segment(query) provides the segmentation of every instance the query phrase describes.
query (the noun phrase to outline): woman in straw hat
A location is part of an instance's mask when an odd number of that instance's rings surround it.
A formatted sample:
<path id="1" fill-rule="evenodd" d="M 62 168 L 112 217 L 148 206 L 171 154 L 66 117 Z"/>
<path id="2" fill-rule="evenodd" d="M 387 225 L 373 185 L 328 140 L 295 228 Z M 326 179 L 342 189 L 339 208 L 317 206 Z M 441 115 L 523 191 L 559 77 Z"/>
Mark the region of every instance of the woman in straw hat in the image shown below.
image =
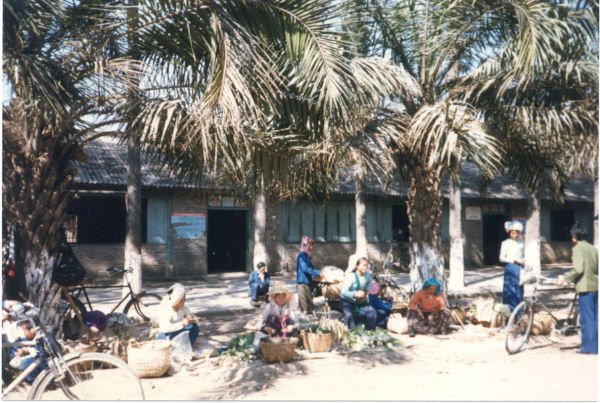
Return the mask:
<path id="1" fill-rule="evenodd" d="M 270 336 L 277 337 L 288 337 L 295 328 L 295 324 L 299 316 L 298 305 L 293 292 L 289 290 L 284 281 L 275 281 L 269 292 L 269 302 L 263 312 L 259 326 L 262 331 Z"/>
<path id="2" fill-rule="evenodd" d="M 172 339 L 182 332 L 187 331 L 192 347 L 198 338 L 199 330 L 196 318 L 194 317 L 189 308 L 185 306 L 186 294 L 184 286 L 179 283 L 175 283 L 167 290 L 167 294 L 162 300 L 160 305 L 159 320 L 159 328 L 160 332 L 156 339 Z"/>
<path id="3" fill-rule="evenodd" d="M 523 226 L 521 222 L 514 220 L 505 223 L 505 229 L 509 234 L 509 238 L 502 242 L 499 259 L 501 263 L 505 263 L 503 290 L 503 304 L 508 305 L 511 311 L 523 300 L 523 287 L 520 283 L 520 277 L 521 269 L 525 263 L 524 254 L 525 256 L 524 243 L 521 234 L 523 230 Z"/>

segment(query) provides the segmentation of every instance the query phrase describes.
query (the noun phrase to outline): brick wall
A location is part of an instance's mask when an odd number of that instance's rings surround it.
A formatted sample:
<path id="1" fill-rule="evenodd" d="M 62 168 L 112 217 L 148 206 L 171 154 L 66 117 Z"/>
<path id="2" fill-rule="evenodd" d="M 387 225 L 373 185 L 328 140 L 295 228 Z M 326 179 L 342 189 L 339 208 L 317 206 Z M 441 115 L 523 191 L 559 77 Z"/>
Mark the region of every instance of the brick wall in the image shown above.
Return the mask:
<path id="1" fill-rule="evenodd" d="M 72 244 L 71 246 L 75 254 L 86 269 L 89 275 L 93 275 L 97 282 L 111 282 L 119 281 L 122 277 L 113 277 L 108 274 L 105 269 L 112 266 L 122 268 L 124 263 L 124 244 Z M 167 245 L 144 244 L 142 247 L 142 260 L 143 280 L 150 280 L 164 278 L 167 261 Z"/>
<path id="2" fill-rule="evenodd" d="M 172 251 L 173 274 L 175 277 L 180 276 L 195 276 L 207 273 L 207 238 L 206 234 L 199 239 L 186 239 L 178 237 L 172 224 L 171 227 Z M 192 190 L 175 192 L 172 201 L 172 213 L 200 213 L 207 214 L 207 198 L 206 194 Z"/>

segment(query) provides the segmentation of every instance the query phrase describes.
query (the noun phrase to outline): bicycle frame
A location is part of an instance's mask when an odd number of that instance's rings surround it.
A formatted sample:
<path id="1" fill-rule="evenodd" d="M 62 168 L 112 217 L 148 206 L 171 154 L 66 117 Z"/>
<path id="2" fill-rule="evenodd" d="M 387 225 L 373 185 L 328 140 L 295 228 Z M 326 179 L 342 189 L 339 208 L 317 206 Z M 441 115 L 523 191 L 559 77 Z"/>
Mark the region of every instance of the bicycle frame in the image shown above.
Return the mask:
<path id="1" fill-rule="evenodd" d="M 88 307 L 92 312 L 93 308 L 86 289 L 97 289 L 120 288 L 128 288 L 129 292 L 123 297 L 121 299 L 109 313 L 114 313 L 121 305 L 125 301 L 130 297 L 134 300 L 135 295 L 129 283 L 125 284 L 117 285 L 85 285 L 69 288 L 68 287 L 68 292 L 75 297 L 81 299 L 80 296 L 83 292 Z"/>

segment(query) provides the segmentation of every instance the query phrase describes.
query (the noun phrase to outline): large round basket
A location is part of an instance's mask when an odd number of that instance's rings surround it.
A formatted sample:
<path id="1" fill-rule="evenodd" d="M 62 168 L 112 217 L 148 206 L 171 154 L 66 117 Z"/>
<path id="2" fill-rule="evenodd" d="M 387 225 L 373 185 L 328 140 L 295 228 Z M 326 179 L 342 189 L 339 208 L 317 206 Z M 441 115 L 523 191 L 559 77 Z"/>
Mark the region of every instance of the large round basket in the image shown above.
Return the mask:
<path id="1" fill-rule="evenodd" d="M 172 346 L 169 340 L 153 340 L 142 342 L 132 342 L 128 345 L 127 352 L 128 364 L 136 373 L 140 378 L 149 377 L 160 377 L 167 371 L 170 365 L 171 361 Z"/>
<path id="2" fill-rule="evenodd" d="M 261 340 L 260 346 L 263 357 L 266 362 L 289 362 L 293 360 L 295 348 L 298 341 L 298 339 L 294 337 L 286 338 L 279 338 L 277 337 L 269 338 L 268 337 Z"/>
<path id="3" fill-rule="evenodd" d="M 333 335 L 330 333 L 322 333 L 324 334 L 305 332 L 307 331 L 302 331 L 301 335 L 305 348 L 311 352 L 314 353 L 326 352 L 330 349 L 334 342 Z"/>

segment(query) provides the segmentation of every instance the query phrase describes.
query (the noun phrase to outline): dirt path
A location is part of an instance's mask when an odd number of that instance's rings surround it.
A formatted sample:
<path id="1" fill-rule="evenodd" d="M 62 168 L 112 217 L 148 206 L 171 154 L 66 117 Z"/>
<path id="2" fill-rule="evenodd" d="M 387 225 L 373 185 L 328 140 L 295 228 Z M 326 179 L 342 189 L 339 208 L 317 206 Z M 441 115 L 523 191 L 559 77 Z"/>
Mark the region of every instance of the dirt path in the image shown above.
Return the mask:
<path id="1" fill-rule="evenodd" d="M 496 329 L 486 329 L 479 326 L 471 325 L 448 336 L 419 336 L 412 338 L 400 336 L 406 346 L 394 352 L 362 352 L 345 355 L 336 353 L 319 354 L 322 358 L 298 360 L 285 364 L 263 364 L 261 360 L 236 368 L 215 367 L 203 362 L 196 368 L 170 377 L 142 380 L 148 399 L 187 400 L 191 399 L 212 400 L 414 400 L 541 400 L 546 401 L 597 400 L 598 356 L 578 354 L 579 336 L 560 338 L 537 337 L 528 349 L 516 355 L 508 355 L 504 349 L 503 334 Z M 234 318 L 215 318 L 203 328 L 203 333 L 214 343 L 224 343 L 251 317 L 247 315 Z"/>

